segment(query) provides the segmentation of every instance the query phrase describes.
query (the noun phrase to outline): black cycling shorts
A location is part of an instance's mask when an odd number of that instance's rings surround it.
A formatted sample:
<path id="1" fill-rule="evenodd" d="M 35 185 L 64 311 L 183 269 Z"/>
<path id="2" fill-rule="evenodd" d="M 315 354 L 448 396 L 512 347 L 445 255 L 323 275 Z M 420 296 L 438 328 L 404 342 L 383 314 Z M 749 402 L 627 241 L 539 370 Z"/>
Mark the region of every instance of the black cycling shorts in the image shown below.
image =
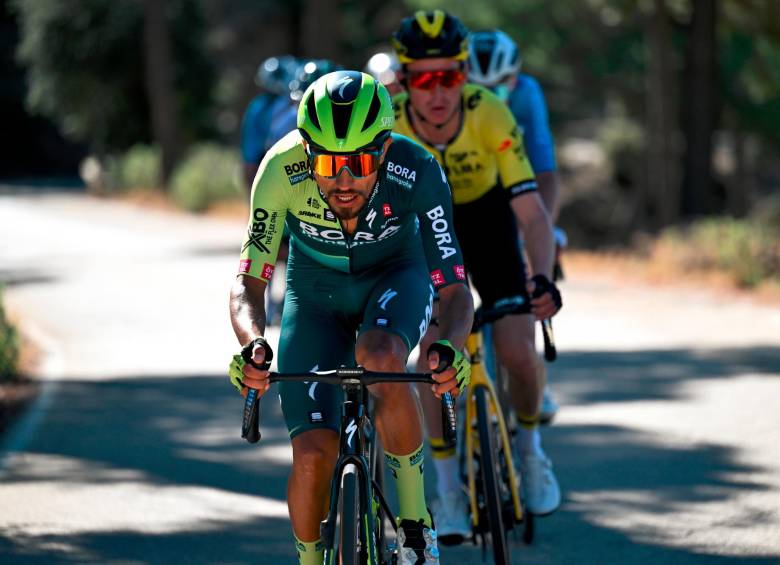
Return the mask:
<path id="1" fill-rule="evenodd" d="M 454 219 L 456 234 L 462 250 L 467 271 L 485 307 L 492 307 L 498 300 L 519 296 L 527 297 L 526 282 L 526 268 L 520 244 L 517 225 L 514 213 L 509 202 L 510 196 L 502 186 L 496 186 L 478 199 L 468 203 L 454 205 Z"/>

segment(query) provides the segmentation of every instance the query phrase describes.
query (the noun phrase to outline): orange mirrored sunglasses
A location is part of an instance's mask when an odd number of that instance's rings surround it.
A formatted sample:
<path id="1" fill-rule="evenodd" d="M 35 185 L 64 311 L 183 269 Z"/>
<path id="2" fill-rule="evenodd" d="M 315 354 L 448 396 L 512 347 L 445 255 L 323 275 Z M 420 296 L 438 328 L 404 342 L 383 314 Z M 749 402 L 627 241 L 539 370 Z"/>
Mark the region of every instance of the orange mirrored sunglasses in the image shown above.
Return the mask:
<path id="1" fill-rule="evenodd" d="M 333 178 L 337 177 L 342 168 L 346 167 L 351 175 L 355 178 L 367 177 L 379 169 L 382 151 L 381 148 L 375 151 L 368 151 L 351 154 L 339 154 L 321 153 L 309 152 L 309 158 L 311 170 L 316 174 L 328 178 Z"/>

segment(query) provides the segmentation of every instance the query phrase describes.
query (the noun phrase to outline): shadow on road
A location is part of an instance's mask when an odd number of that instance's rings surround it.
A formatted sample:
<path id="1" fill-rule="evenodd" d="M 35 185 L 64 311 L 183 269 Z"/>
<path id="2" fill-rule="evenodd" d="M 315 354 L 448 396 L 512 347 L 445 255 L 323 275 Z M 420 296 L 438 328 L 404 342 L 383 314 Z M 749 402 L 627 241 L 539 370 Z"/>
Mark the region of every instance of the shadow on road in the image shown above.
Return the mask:
<path id="1" fill-rule="evenodd" d="M 682 392 L 679 385 L 696 380 L 725 378 L 748 374 L 757 374 L 780 378 L 780 348 L 764 347 L 709 349 L 644 350 L 638 351 L 562 352 L 555 363 L 550 366 L 554 386 L 564 394 L 569 404 L 580 404 L 681 399 Z"/>
<path id="2" fill-rule="evenodd" d="M 222 375 L 123 379 L 103 382 L 71 381 L 59 383 L 56 400 L 47 413 L 41 430 L 26 447 L 24 456 L 13 458 L 2 479 L 2 485 L 30 486 L 53 480 L 64 493 L 79 487 L 97 488 L 123 481 L 138 482 L 149 488 L 203 488 L 240 496 L 241 505 L 263 497 L 284 503 L 287 474 L 287 436 L 275 393 L 264 398 L 261 444 L 252 447 L 239 438 L 242 402 Z M 740 463 L 734 450 L 718 445 L 670 446 L 644 431 L 611 425 L 555 426 L 545 433 L 545 446 L 554 459 L 559 479 L 567 495 L 563 506 L 554 516 L 538 520 L 536 543 L 531 547 L 514 544 L 516 561 L 526 563 L 777 563 L 777 558 L 725 557 L 664 545 L 637 531 L 613 528 L 593 518 L 592 511 L 603 501 L 610 508 L 662 518 L 687 504 L 730 499 L 748 490 L 761 491 L 768 486 L 744 478 L 758 469 Z M 163 532 L 145 532 L 141 524 L 105 531 L 85 526 L 80 533 L 31 533 L 20 518 L 13 529 L 0 532 L 0 557 L 12 556 L 15 563 L 93 562 L 174 563 L 249 563 L 264 559 L 269 563 L 296 563 L 288 520 L 278 514 L 274 517 L 210 518 L 196 524 L 182 524 Z M 727 378 L 746 373 L 768 374 L 780 371 L 778 353 L 766 347 L 715 352 L 669 351 L 562 354 L 554 381 L 565 388 L 567 383 L 587 378 L 588 387 L 572 389 L 567 396 L 577 403 L 675 399 L 686 380 L 702 378 Z M 443 562 L 482 563 L 479 551 L 467 546 L 455 549 L 443 548 Z M 762 516 L 746 515 L 733 528 L 750 528 Z M 51 457 L 55 463 L 49 467 L 28 463 L 37 456 Z M 619 498 L 629 491 L 633 498 Z"/>

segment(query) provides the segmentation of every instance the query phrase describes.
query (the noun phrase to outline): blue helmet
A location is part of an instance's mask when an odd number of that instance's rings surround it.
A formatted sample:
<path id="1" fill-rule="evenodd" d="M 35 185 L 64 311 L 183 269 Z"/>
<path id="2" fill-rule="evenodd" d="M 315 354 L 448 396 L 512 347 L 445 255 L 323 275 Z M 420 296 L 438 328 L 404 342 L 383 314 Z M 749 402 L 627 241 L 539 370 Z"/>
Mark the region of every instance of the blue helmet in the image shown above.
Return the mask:
<path id="1" fill-rule="evenodd" d="M 262 62 L 257 71 L 255 78 L 256 84 L 260 87 L 275 95 L 287 95 L 289 91 L 290 83 L 294 77 L 299 65 L 299 61 L 294 57 L 290 55 L 283 55 L 269 57 Z"/>

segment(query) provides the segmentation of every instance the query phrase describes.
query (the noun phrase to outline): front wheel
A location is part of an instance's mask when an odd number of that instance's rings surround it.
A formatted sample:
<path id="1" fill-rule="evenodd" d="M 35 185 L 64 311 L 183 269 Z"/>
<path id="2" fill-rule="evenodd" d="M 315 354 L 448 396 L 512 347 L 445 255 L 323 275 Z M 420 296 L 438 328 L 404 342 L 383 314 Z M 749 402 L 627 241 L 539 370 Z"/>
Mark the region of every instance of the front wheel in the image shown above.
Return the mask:
<path id="1" fill-rule="evenodd" d="M 479 385 L 475 391 L 475 397 L 480 447 L 480 468 L 484 492 L 484 503 L 487 509 L 494 560 L 497 565 L 509 565 L 511 561 L 511 556 L 509 551 L 503 517 L 503 507 L 501 493 L 499 485 L 499 470 L 495 456 L 496 452 L 492 425 L 488 408 L 487 390 Z"/>
<path id="2" fill-rule="evenodd" d="M 340 498 L 339 525 L 339 565 L 360 565 L 359 528 L 359 483 L 358 471 L 355 465 L 345 465 L 342 475 Z"/>

